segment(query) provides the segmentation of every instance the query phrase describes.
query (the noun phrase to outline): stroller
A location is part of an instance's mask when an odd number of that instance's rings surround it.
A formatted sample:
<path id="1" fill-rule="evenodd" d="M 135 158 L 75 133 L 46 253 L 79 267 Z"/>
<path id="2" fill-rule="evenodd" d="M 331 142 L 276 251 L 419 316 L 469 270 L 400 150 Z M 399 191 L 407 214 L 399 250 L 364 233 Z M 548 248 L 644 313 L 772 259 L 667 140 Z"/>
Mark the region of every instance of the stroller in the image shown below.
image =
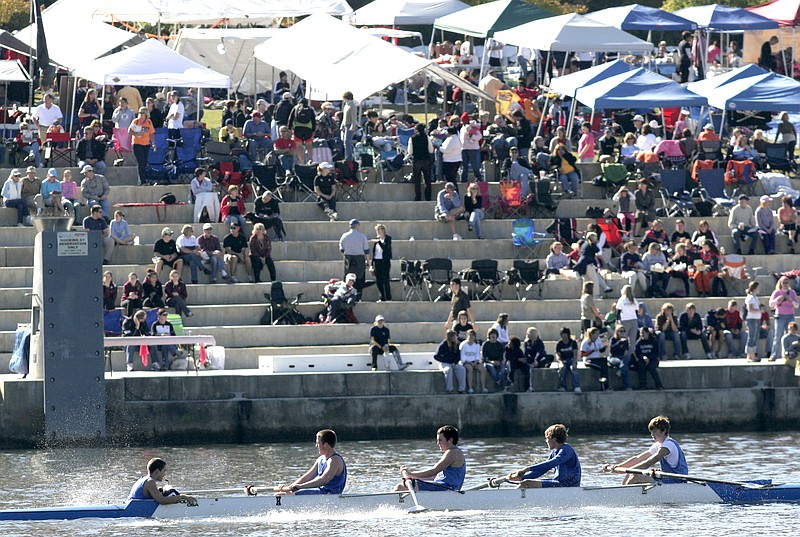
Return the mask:
<path id="1" fill-rule="evenodd" d="M 290 302 L 285 295 L 282 283 L 277 281 L 271 284 L 271 293 L 263 293 L 268 302 L 266 312 L 261 316 L 260 324 L 265 325 L 295 325 L 306 324 L 313 320 L 300 313 L 297 308 L 304 293 L 300 293 Z"/>

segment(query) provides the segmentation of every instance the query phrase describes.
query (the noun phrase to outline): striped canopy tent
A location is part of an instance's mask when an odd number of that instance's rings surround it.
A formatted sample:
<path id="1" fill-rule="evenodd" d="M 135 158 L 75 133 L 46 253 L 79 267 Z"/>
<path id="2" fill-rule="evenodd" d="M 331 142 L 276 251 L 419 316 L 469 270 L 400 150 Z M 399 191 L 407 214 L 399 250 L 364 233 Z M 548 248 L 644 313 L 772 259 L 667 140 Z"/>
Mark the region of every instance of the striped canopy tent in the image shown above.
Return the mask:
<path id="1" fill-rule="evenodd" d="M 674 31 L 693 30 L 697 29 L 697 23 L 674 14 L 657 8 L 636 4 L 609 8 L 586 14 L 589 18 L 626 31 L 638 30 L 643 31 Z"/>
<path id="2" fill-rule="evenodd" d="M 757 6 L 746 8 L 749 12 L 763 16 L 776 22 L 782 27 L 791 27 L 791 48 L 792 52 L 790 76 L 794 76 L 795 47 L 796 35 L 795 29 L 800 23 L 800 0 L 775 0 L 775 1 Z M 783 30 L 778 33 L 782 41 L 783 35 Z M 781 45 L 782 50 L 784 45 Z"/>

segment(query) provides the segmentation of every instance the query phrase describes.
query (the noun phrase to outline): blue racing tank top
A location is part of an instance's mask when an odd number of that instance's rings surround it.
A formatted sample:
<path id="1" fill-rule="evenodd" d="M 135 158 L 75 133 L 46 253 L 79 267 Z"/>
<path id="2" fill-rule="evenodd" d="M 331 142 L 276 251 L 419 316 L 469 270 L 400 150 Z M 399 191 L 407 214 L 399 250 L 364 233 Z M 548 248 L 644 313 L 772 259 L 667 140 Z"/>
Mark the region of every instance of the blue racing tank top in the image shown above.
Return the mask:
<path id="1" fill-rule="evenodd" d="M 663 472 L 685 475 L 689 474 L 687 461 L 680 445 L 670 437 L 667 437 L 661 446 L 665 446 L 671 451 L 676 450 L 678 457 L 677 463 L 673 466 L 667 462 L 667 457 L 662 458 L 660 461 L 660 467 Z M 667 478 L 663 478 L 661 481 L 665 483 L 684 483 L 685 481 Z"/>
<path id="2" fill-rule="evenodd" d="M 449 489 L 459 491 L 463 485 L 465 479 L 467 467 L 466 462 L 460 467 L 455 467 L 451 466 L 446 468 L 437 474 L 433 482 L 444 486 Z"/>
<path id="3" fill-rule="evenodd" d="M 345 488 L 347 476 L 347 469 L 346 464 L 341 455 L 335 452 L 331 458 L 338 457 L 342 460 L 343 469 L 340 475 L 334 477 L 326 484 L 320 487 L 320 492 L 324 494 L 341 494 Z M 319 456 L 317 463 L 317 476 L 323 475 L 330 461 L 323 456 Z"/>
<path id="4" fill-rule="evenodd" d="M 150 478 L 149 476 L 143 476 L 136 481 L 133 486 L 129 494 L 129 499 L 153 499 L 145 495 L 144 491 L 144 487 L 146 483 Z"/>

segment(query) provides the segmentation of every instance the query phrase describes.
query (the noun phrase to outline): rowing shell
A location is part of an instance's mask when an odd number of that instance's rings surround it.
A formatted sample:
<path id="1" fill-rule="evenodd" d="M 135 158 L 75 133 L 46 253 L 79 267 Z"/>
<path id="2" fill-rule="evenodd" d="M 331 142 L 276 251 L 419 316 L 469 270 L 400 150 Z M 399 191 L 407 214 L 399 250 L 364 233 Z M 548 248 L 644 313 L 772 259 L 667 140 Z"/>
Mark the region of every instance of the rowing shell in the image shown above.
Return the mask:
<path id="1" fill-rule="evenodd" d="M 430 510 L 488 510 L 530 508 L 563 508 L 566 504 L 571 507 L 660 505 L 664 504 L 800 502 L 800 484 L 772 485 L 770 481 L 754 481 L 762 487 L 755 488 L 733 485 L 688 483 L 533 489 L 491 489 L 461 492 L 449 491 L 417 493 L 419 504 Z M 387 507 L 407 510 L 415 506 L 406 491 L 371 494 L 318 495 L 283 496 L 268 494 L 253 496 L 225 496 L 198 498 L 198 506 L 190 507 L 185 504 L 159 505 L 153 500 L 131 500 L 119 505 L 27 509 L 0 511 L 0 521 L 19 520 L 62 520 L 86 518 L 156 518 L 160 519 L 203 518 L 262 515 L 282 511 L 313 511 L 317 513 L 340 513 L 346 511 L 365 512 Z"/>

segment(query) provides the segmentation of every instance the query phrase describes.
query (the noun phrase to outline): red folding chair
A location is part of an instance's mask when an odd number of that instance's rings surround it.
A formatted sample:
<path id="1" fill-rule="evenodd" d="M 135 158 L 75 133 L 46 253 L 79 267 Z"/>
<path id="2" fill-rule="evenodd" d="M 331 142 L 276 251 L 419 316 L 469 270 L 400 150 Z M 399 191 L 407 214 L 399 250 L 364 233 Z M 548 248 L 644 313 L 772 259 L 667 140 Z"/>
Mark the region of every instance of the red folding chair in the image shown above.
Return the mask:
<path id="1" fill-rule="evenodd" d="M 240 172 L 234 171 L 234 166 L 232 162 L 220 162 L 219 165 L 222 178 L 222 185 L 226 191 L 232 185 L 238 186 L 243 199 L 247 201 L 253 193 L 251 186 L 245 181 L 244 175 Z"/>

